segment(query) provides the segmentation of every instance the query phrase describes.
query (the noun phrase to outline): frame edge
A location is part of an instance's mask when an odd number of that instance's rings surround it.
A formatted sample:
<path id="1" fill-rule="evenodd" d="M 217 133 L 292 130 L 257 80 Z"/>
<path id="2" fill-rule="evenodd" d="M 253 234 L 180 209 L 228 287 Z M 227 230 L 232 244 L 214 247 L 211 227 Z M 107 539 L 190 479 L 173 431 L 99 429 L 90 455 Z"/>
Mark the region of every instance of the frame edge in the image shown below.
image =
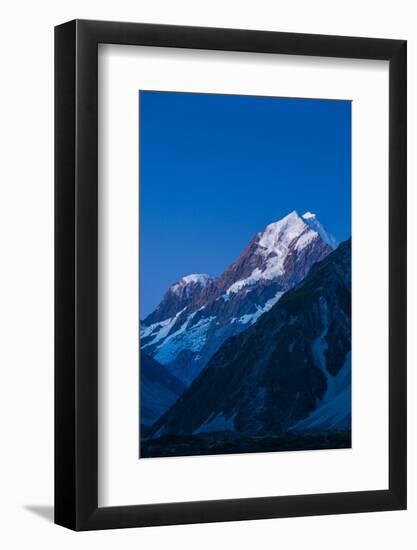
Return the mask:
<path id="1" fill-rule="evenodd" d="M 76 473 L 75 388 L 76 384 L 75 367 L 75 267 L 76 257 L 74 237 L 75 233 L 75 155 L 76 133 L 75 115 L 76 107 L 76 21 L 71 21 L 55 27 L 54 40 L 54 64 L 55 68 L 54 91 L 54 123 L 55 139 L 54 143 L 55 155 L 54 175 L 55 199 L 55 240 L 54 244 L 55 256 L 55 383 L 54 391 L 55 409 L 54 423 L 55 439 L 54 447 L 55 463 L 54 486 L 54 522 L 74 530 L 76 523 Z"/>
<path id="2" fill-rule="evenodd" d="M 56 27 L 55 34 L 55 309 L 55 523 L 77 531 L 85 530 L 290 517 L 406 509 L 406 406 L 404 390 L 406 384 L 405 317 L 406 219 L 404 215 L 406 200 L 406 42 L 398 40 L 356 38 L 228 29 L 75 20 Z M 96 315 L 97 296 L 90 292 L 97 269 L 97 253 L 91 255 L 92 247 L 97 246 L 97 209 L 93 202 L 97 199 L 96 177 L 97 173 L 97 94 L 96 55 L 98 42 L 154 45 L 158 46 L 243 51 L 257 51 L 303 55 L 325 55 L 335 57 L 385 59 L 390 61 L 390 172 L 390 199 L 394 199 L 394 207 L 390 212 L 390 250 L 397 245 L 399 250 L 390 256 L 390 283 L 395 280 L 391 275 L 399 272 L 399 280 L 390 290 L 390 336 L 395 344 L 390 350 L 390 449 L 390 477 L 388 490 L 347 493 L 303 495 L 113 507 L 97 506 L 97 423 L 97 357 L 92 342 L 97 331 L 91 323 Z M 304 51 L 312 37 L 315 41 L 309 54 Z M 392 196 L 395 181 L 397 192 Z M 393 300 L 400 295 L 398 303 Z"/>
<path id="3" fill-rule="evenodd" d="M 398 48 L 394 51 L 389 61 L 389 487 L 402 510 L 407 508 L 407 41 L 401 41 Z"/>

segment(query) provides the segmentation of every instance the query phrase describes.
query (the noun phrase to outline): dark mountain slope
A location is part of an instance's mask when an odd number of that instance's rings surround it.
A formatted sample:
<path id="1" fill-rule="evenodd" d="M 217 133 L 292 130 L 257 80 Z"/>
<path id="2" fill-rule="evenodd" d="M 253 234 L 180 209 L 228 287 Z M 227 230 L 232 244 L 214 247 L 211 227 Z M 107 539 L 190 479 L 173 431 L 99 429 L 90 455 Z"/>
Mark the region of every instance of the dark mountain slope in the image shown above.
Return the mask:
<path id="1" fill-rule="evenodd" d="M 140 396 L 140 421 L 142 425 L 151 425 L 173 404 L 186 388 L 184 384 L 169 373 L 167 369 L 145 353 L 141 351 L 140 376 L 140 385 L 141 389 Z"/>

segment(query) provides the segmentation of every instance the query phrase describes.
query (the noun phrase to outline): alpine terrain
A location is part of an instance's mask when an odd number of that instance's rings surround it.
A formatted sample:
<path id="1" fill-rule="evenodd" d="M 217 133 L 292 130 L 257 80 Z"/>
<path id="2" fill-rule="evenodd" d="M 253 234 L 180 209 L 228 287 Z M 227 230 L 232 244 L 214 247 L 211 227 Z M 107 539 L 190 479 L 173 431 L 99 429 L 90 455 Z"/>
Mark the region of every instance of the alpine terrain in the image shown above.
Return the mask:
<path id="1" fill-rule="evenodd" d="M 314 220 L 313 230 L 309 217 L 302 218 L 294 212 L 255 236 L 236 263 L 216 280 L 208 279 L 180 283 L 170 289 L 154 315 L 161 309 L 168 312 L 170 296 L 177 290 L 179 313 L 169 309 L 169 319 L 184 319 L 176 331 L 179 337 L 205 318 L 209 326 L 206 337 L 223 325 L 225 334 L 227 318 L 244 326 L 225 340 L 190 386 L 179 398 L 149 429 L 148 438 L 141 441 L 141 456 L 159 456 L 296 449 L 349 447 L 351 415 L 351 240 L 344 241 L 331 253 L 331 241 Z M 169 332 L 147 347 L 159 358 L 158 341 L 169 346 Z M 143 326 L 145 331 L 158 322 L 155 316 Z M 248 323 L 238 322 L 243 315 L 252 316 Z M 197 353 L 204 353 L 206 341 L 202 342 Z M 210 315 L 198 316 L 210 309 Z"/>
<path id="2" fill-rule="evenodd" d="M 228 338 L 244 331 L 258 321 L 262 315 L 273 307 L 284 293 L 302 281 L 315 263 L 325 258 L 336 246 L 334 239 L 327 233 L 314 214 L 308 212 L 301 216 L 295 211 L 271 224 L 252 238 L 237 260 L 218 277 L 201 274 L 188 275 L 171 285 L 157 308 L 141 322 L 140 341 L 141 350 L 161 364 L 174 376 L 187 386 L 195 379 L 213 355 Z"/>

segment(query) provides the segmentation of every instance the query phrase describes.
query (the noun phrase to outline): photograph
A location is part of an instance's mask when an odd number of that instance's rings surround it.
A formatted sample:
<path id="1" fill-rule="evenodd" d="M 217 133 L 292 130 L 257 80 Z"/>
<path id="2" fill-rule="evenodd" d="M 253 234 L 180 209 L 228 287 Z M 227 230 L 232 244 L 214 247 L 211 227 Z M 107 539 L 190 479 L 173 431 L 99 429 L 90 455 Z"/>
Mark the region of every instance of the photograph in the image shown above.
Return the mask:
<path id="1" fill-rule="evenodd" d="M 344 9 L 326 0 L 289 2 L 213 0 L 207 5 L 190 0 L 139 2 L 23 0 L 3 4 L 1 128 L 5 137 L 1 164 L 2 216 L 2 390 L 1 516 L 0 547 L 6 550 L 115 550 L 267 550 L 278 545 L 286 550 L 360 550 L 370 540 L 375 550 L 417 549 L 417 285 L 417 154 L 417 103 L 417 53 L 417 17 L 413 2 L 348 4 Z"/>
<path id="2" fill-rule="evenodd" d="M 351 145 L 352 101 L 148 90 L 139 90 L 139 289 L 140 323 L 138 352 L 139 378 L 139 459 L 169 457 L 350 448 L 352 439 L 351 330 Z"/>

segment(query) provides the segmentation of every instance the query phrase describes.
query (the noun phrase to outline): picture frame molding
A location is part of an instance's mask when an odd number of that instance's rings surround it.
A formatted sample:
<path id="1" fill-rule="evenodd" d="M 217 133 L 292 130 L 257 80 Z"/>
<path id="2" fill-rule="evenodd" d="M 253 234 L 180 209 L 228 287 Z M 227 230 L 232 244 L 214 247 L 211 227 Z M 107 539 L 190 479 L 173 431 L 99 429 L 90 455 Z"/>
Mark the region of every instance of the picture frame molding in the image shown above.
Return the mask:
<path id="1" fill-rule="evenodd" d="M 86 530 L 273 518 L 395 510 L 405 510 L 407 489 L 406 392 L 406 140 L 406 40 L 397 40 L 316 35 L 262 31 L 79 20 L 75 20 L 55 27 L 55 523 L 77 531 Z M 296 495 L 107 507 L 98 507 L 98 178 L 98 44 L 114 44 L 361 59 L 385 60 L 389 62 L 389 474 L 389 488 L 385 490 Z"/>

